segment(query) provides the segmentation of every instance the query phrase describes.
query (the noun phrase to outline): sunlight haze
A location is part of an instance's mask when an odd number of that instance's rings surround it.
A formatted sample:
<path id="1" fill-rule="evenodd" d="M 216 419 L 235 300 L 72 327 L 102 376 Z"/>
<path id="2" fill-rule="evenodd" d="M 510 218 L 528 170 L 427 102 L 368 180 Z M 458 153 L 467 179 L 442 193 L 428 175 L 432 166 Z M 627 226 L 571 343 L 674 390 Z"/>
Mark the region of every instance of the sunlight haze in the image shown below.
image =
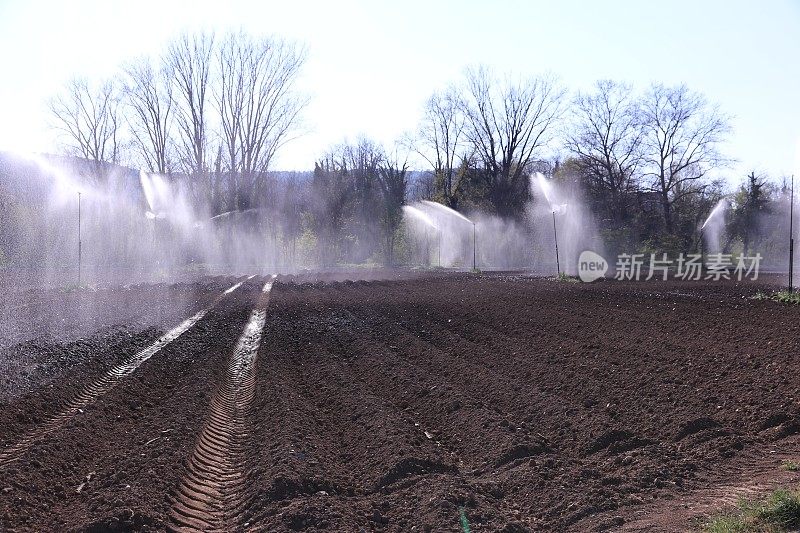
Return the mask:
<path id="1" fill-rule="evenodd" d="M 703 94 L 733 118 L 733 133 L 724 150 L 738 162 L 729 174 L 734 183 L 750 169 L 768 173 L 772 179 L 799 171 L 800 113 L 800 2 L 682 1 L 663 4 L 630 1 L 596 2 L 300 2 L 116 2 L 110 1 L 32 2 L 8 0 L 0 3 L 0 68 L 4 74 L 0 86 L 0 150 L 58 152 L 45 103 L 73 76 L 84 75 L 93 80 L 113 75 L 126 61 L 141 55 L 158 55 L 180 31 L 244 29 L 255 34 L 276 34 L 299 42 L 306 46 L 309 58 L 302 72 L 301 88 L 311 99 L 304 115 L 304 135 L 278 153 L 277 169 L 307 169 L 331 145 L 366 134 L 388 145 L 417 126 L 424 101 L 435 90 L 460 80 L 467 65 L 488 64 L 498 73 L 522 76 L 551 72 L 572 92 L 590 87 L 595 80 L 607 78 L 631 83 L 643 90 L 649 83 L 684 84 Z"/>

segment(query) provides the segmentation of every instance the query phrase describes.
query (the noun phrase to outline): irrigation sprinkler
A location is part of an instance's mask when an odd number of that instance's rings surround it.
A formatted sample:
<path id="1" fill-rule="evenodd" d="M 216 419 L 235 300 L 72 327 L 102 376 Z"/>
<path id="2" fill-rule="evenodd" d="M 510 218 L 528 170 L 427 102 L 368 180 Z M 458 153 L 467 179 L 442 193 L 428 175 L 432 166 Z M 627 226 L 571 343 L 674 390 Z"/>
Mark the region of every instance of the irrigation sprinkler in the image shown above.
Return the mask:
<path id="1" fill-rule="evenodd" d="M 82 253 L 81 225 L 81 193 L 82 192 L 78 191 L 78 253 L 78 285 L 80 288 L 81 282 Z"/>
<path id="2" fill-rule="evenodd" d="M 555 254 L 557 266 L 557 274 L 559 277 L 561 273 L 560 270 L 560 265 L 558 247 L 557 233 L 556 224 L 556 215 L 555 210 L 552 211 L 553 217 L 554 240 L 555 246 Z"/>
<path id="3" fill-rule="evenodd" d="M 451 220 L 456 219 L 473 225 L 473 270 L 477 270 L 477 236 L 476 223 L 453 209 L 437 202 L 427 200 L 423 200 L 419 203 L 424 207 L 426 211 L 431 211 L 448 216 Z M 442 228 L 431 220 L 430 217 L 420 212 L 420 210 L 412 206 L 404 206 L 403 209 L 407 210 L 411 215 L 423 220 L 427 224 L 438 229 L 441 243 L 441 237 Z M 441 244 L 439 246 L 439 262 L 441 267 Z"/>
<path id="4" fill-rule="evenodd" d="M 794 177 L 792 174 L 791 180 L 790 207 L 789 236 L 790 236 L 789 243 L 789 277 L 788 292 L 793 293 L 793 273 L 794 251 L 793 226 L 794 185 Z"/>
<path id="5" fill-rule="evenodd" d="M 707 225 L 719 216 L 724 216 L 724 214 L 729 205 L 725 198 L 721 198 L 716 205 L 711 211 L 700 228 L 699 236 L 700 240 L 700 261 L 701 273 L 705 265 L 705 235 L 704 230 Z M 712 236 L 717 240 L 716 244 L 719 249 L 719 234 L 712 233 Z M 724 224 L 724 217 L 722 221 Z"/>

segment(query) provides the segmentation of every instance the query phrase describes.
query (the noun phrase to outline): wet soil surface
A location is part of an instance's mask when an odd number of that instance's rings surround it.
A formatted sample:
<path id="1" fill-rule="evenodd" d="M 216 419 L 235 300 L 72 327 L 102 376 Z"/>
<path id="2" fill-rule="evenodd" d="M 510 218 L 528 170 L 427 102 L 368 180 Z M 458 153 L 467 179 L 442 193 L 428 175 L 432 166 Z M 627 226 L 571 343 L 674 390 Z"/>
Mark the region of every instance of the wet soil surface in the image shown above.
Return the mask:
<path id="1" fill-rule="evenodd" d="M 199 310 L 206 307 L 224 290 L 237 281 L 235 277 L 216 277 L 190 283 L 119 286 L 87 290 L 27 289 L 11 295 L 0 304 L 0 403 L 7 402 L 46 385 L 58 390 L 64 384 L 59 381 L 79 380 L 117 362 L 134 351 L 152 343 L 164 329 L 168 329 Z"/>
<path id="2" fill-rule="evenodd" d="M 767 487 L 772 481 L 797 482 L 779 467 L 781 459 L 800 458 L 799 308 L 749 298 L 762 286 L 755 284 L 680 282 L 629 283 L 604 281 L 589 285 L 507 275 L 443 275 L 349 282 L 339 275 L 279 277 L 269 296 L 261 343 L 254 363 L 252 400 L 238 416 L 249 429 L 237 437 L 237 491 L 230 529 L 261 531 L 462 531 L 467 522 L 472 531 L 672 531 L 690 529 L 697 514 L 729 501 L 725 494 Z M 33 444 L 19 460 L 0 467 L 0 531 L 160 531 L 171 527 L 172 509 L 214 398 L 222 394 L 237 341 L 260 297 L 266 278 L 255 277 L 219 301 L 205 317 L 58 430 Z M 199 283 L 187 306 L 165 313 L 159 325 L 146 327 L 122 314 L 97 318 L 106 329 L 61 344 L 40 339 L 43 360 L 67 358 L 52 374 L 29 379 L 25 393 L 0 404 L 0 448 L 12 443 L 49 416 L 87 381 L 148 344 L 237 281 L 213 278 Z M 26 353 L 25 340 L 6 349 Z"/>

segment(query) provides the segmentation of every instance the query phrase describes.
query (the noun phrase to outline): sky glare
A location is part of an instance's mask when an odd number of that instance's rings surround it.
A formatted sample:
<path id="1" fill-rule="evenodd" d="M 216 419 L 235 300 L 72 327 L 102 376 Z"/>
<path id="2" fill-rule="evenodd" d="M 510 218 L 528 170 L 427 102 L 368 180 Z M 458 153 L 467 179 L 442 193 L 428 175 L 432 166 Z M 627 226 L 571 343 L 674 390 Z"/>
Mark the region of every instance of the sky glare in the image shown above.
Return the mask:
<path id="1" fill-rule="evenodd" d="M 392 142 L 417 127 L 423 103 L 433 91 L 460 80 L 467 65 L 487 64 L 500 74 L 523 76 L 552 72 L 573 93 L 605 78 L 629 82 L 641 90 L 651 83 L 684 84 L 703 94 L 733 118 L 733 132 L 725 151 L 738 162 L 726 175 L 735 184 L 752 168 L 775 179 L 800 171 L 800 0 L 736 1 L 713 0 L 656 2 L 626 1 L 416 1 L 390 2 L 154 1 L 120 2 L 107 0 L 59 2 L 0 0 L 0 118 L 0 151 L 57 152 L 45 102 L 75 75 L 98 79 L 115 74 L 123 63 L 138 56 L 159 54 L 170 40 L 182 31 L 243 29 L 254 34 L 275 34 L 304 43 L 309 54 L 299 87 L 312 98 L 304 116 L 305 134 L 278 153 L 277 169 L 308 169 L 330 145 L 365 134 L 391 147 Z"/>

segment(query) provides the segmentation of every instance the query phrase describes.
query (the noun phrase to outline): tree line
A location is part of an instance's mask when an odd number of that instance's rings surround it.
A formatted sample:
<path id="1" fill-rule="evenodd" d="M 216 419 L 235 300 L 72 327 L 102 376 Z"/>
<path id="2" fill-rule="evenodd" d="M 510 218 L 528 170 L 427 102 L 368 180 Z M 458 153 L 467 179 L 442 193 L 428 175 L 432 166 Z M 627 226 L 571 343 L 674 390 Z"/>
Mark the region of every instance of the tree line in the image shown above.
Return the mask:
<path id="1" fill-rule="evenodd" d="M 276 37 L 255 37 L 243 32 L 235 32 L 220 37 L 207 33 L 181 36 L 170 43 L 165 52 L 158 58 L 143 57 L 127 63 L 116 77 L 95 84 L 82 77 L 70 81 L 63 92 L 50 101 L 50 110 L 68 152 L 97 163 L 97 176 L 102 176 L 103 163 L 128 164 L 153 173 L 187 176 L 196 200 L 205 203 L 214 212 L 250 208 L 267 194 L 266 177 L 276 152 L 297 133 L 300 114 L 308 100 L 294 88 L 306 57 L 305 50 L 296 44 Z"/>
<path id="2" fill-rule="evenodd" d="M 726 190 L 721 177 L 730 163 L 721 150 L 731 130 L 730 118 L 702 95 L 683 85 L 671 86 L 655 83 L 639 91 L 627 83 L 599 80 L 590 90 L 571 93 L 553 76 L 501 76 L 484 66 L 467 69 L 462 79 L 431 95 L 423 107 L 418 128 L 388 149 L 366 137 L 331 148 L 316 158 L 312 179 L 288 183 L 270 178 L 275 153 L 300 133 L 302 113 L 309 100 L 295 88 L 307 54 L 301 45 L 275 37 L 257 37 L 238 31 L 227 35 L 185 34 L 171 42 L 160 58 L 141 58 L 124 65 L 119 76 L 99 84 L 76 78 L 50 103 L 52 114 L 69 151 L 96 163 L 128 163 L 151 172 L 185 178 L 194 196 L 213 213 L 271 206 L 281 211 L 286 242 L 293 247 L 304 232 L 312 232 L 325 262 L 353 256 L 346 251 L 357 243 L 367 256 L 378 249 L 392 263 L 404 204 L 411 198 L 431 199 L 463 212 L 477 211 L 522 222 L 532 195 L 529 177 L 534 171 L 573 185 L 590 207 L 604 240 L 612 250 L 685 250 L 698 246 L 698 226 Z M 735 195 L 729 234 L 749 248 L 755 240 L 757 220 L 781 194 L 754 173 Z M 411 160 L 420 161 L 422 174 L 410 172 Z"/>

